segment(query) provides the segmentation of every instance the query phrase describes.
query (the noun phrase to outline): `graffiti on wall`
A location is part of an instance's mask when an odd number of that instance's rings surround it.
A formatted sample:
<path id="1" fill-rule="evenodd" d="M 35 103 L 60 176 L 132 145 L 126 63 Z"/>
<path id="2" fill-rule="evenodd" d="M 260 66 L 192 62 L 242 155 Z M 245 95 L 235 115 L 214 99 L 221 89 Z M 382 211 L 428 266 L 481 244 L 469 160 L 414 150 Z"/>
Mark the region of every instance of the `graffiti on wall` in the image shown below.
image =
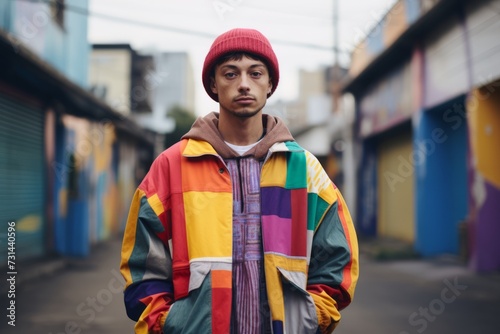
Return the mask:
<path id="1" fill-rule="evenodd" d="M 106 239 L 122 230 L 128 208 L 135 186 L 134 172 L 135 168 L 135 152 L 134 147 L 117 141 L 115 129 L 110 122 L 94 122 L 68 115 L 64 115 L 61 120 L 64 134 L 64 140 L 56 142 L 63 154 L 54 168 L 59 184 L 56 190 L 56 221 L 56 232 L 60 252 L 76 255 L 87 255 L 90 244 Z"/>

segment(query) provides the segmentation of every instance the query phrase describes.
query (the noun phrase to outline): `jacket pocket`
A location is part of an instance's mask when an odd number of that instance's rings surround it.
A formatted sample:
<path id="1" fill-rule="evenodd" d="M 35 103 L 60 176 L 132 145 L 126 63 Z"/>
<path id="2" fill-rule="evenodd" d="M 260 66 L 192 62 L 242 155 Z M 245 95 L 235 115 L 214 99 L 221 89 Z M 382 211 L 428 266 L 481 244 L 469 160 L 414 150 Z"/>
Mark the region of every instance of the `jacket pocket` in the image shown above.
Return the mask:
<path id="1" fill-rule="evenodd" d="M 211 276 L 209 272 L 204 278 L 198 288 L 189 292 L 188 296 L 178 300 L 173 303 L 167 315 L 163 329 L 163 332 L 167 334 L 189 334 L 194 333 L 207 334 L 211 333 L 212 324 L 211 313 L 212 298 L 211 287 Z"/>
<path id="2" fill-rule="evenodd" d="M 285 327 L 287 333 L 296 334 L 313 334 L 317 333 L 318 325 L 318 319 L 315 305 L 311 295 L 301 286 L 305 286 L 306 277 L 304 273 L 291 272 L 278 268 L 281 274 L 282 280 L 285 311 Z"/>

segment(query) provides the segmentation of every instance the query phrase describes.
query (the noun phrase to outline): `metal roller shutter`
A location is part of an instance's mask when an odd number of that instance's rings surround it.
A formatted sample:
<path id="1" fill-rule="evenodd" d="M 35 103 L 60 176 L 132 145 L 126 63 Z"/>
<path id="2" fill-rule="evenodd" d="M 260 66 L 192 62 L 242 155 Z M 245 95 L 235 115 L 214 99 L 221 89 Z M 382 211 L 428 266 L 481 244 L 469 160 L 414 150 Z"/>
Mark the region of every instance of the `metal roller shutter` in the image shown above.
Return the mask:
<path id="1" fill-rule="evenodd" d="M 411 161 L 413 151 L 411 130 L 404 133 L 385 138 L 379 141 L 377 169 L 378 173 L 378 231 L 380 236 L 393 238 L 413 243 L 415 226 L 414 221 L 415 214 L 414 207 L 414 165 Z"/>
<path id="2" fill-rule="evenodd" d="M 21 260 L 36 257 L 44 254 L 44 200 L 45 196 L 44 163 L 44 114 L 42 110 L 28 105 L 0 93 L 0 227 L 0 245 L 4 246 L 0 251 L 2 264 L 6 264 L 7 249 L 6 245 L 7 237 L 7 222 L 16 222 L 16 260 Z"/>

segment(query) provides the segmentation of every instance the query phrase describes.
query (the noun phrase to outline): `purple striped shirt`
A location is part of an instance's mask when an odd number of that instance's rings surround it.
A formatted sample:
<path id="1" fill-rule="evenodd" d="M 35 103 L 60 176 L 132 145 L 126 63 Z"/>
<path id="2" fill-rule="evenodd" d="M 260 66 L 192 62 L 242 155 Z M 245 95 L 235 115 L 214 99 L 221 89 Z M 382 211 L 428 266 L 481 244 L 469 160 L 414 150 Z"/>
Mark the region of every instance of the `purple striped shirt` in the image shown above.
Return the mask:
<path id="1" fill-rule="evenodd" d="M 230 159 L 225 161 L 232 179 L 233 189 L 233 306 L 231 318 L 231 334 L 252 334 L 271 333 L 270 318 L 265 287 L 261 231 L 260 192 L 260 175 L 262 163 L 251 157 Z"/>

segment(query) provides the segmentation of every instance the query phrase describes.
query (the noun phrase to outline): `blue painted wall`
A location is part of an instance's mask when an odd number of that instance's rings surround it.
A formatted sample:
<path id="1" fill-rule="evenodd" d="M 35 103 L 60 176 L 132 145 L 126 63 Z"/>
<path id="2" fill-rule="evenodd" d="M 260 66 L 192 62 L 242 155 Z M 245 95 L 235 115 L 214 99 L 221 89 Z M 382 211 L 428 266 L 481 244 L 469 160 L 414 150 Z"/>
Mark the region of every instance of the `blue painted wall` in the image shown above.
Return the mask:
<path id="1" fill-rule="evenodd" d="M 67 8 L 64 12 L 64 22 L 63 27 L 56 23 L 53 13 L 49 4 L 45 2 L 9 1 L 0 1 L 0 29 L 7 31 L 38 55 L 74 82 L 85 88 L 88 86 L 88 67 L 90 48 L 87 37 L 88 19 L 86 15 L 76 12 L 74 8 L 84 11 L 88 9 L 88 0 L 65 0 Z"/>
<path id="2" fill-rule="evenodd" d="M 465 219 L 467 212 L 467 174 L 466 170 L 467 138 L 467 128 L 464 113 L 464 98 L 460 97 L 443 105 L 421 113 L 420 118 L 415 124 L 414 133 L 415 133 L 414 144 L 415 155 L 416 185 L 416 213 L 417 217 L 415 249 L 424 256 L 430 256 L 445 253 L 458 254 L 459 248 L 459 235 L 458 224 Z"/>
<path id="3" fill-rule="evenodd" d="M 12 5 L 13 1 L 0 1 L 0 29 L 7 31 L 11 31 L 12 13 Z"/>
<path id="4" fill-rule="evenodd" d="M 83 87 L 88 87 L 88 67 L 91 48 L 90 44 L 88 42 L 88 18 L 86 15 L 73 11 L 66 11 L 67 18 L 66 22 L 67 26 L 66 40 L 65 43 L 67 52 L 66 55 L 66 67 L 64 73 L 71 79 Z M 82 8 L 83 11 L 87 11 L 89 6 L 89 0 L 67 0 L 66 2 L 68 6 Z"/>

